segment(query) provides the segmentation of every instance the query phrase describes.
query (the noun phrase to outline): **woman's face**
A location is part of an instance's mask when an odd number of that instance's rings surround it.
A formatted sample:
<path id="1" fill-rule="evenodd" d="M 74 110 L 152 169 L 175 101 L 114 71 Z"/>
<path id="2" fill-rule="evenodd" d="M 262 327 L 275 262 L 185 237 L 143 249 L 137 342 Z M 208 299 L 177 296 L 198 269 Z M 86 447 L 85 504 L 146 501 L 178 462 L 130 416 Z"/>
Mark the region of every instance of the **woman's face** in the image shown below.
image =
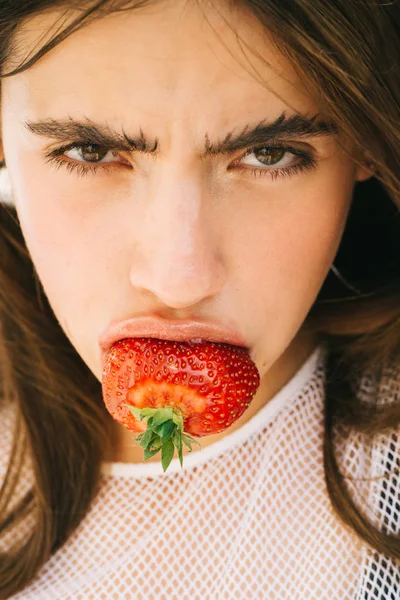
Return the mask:
<path id="1" fill-rule="evenodd" d="M 244 337 L 264 382 L 273 364 L 279 364 L 301 336 L 303 324 L 334 259 L 346 221 L 355 182 L 371 175 L 356 165 L 343 150 L 333 129 L 320 127 L 319 134 L 277 133 L 274 140 L 264 128 L 283 115 L 312 117 L 319 112 L 304 83 L 266 37 L 259 22 L 230 13 L 229 19 L 247 44 L 270 62 L 270 67 L 242 47 L 224 19 L 208 9 L 206 20 L 195 4 L 175 1 L 104 17 L 72 35 L 24 73 L 2 80 L 2 129 L 4 150 L 15 202 L 28 248 L 59 323 L 92 372 L 100 379 L 102 369 L 97 338 L 112 320 L 153 314 L 170 319 L 199 319 L 228 325 Z M 47 33 L 58 15 L 54 12 L 31 19 L 16 35 L 21 58 Z M 104 143 L 77 123 L 119 136 L 122 143 Z"/>

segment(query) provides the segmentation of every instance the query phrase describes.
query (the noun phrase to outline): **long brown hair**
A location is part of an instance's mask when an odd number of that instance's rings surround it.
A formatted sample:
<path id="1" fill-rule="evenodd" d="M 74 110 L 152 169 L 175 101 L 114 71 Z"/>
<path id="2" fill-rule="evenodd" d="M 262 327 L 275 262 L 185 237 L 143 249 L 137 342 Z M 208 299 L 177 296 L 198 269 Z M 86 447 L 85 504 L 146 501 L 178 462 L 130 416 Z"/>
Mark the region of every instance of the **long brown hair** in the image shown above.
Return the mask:
<path id="1" fill-rule="evenodd" d="M 352 207 L 334 264 L 363 293 L 354 295 L 329 273 L 306 320 L 306 326 L 317 332 L 328 348 L 325 408 L 324 468 L 329 497 L 339 518 L 376 551 L 399 560 L 400 539 L 375 527 L 354 503 L 335 457 L 335 425 L 340 422 L 368 435 L 370 441 L 377 434 L 398 429 L 400 418 L 399 402 L 365 404 L 354 389 L 354 377 L 367 372 L 379 379 L 384 369 L 400 363 L 400 175 L 400 2 L 340 0 L 231 0 L 232 7 L 250 11 L 264 24 L 280 51 L 287 56 L 309 86 L 324 111 L 355 144 L 374 166 L 375 176 L 355 185 Z M 0 538 L 29 516 L 35 524 L 30 536 L 0 554 L 0 597 L 7 598 L 24 588 L 51 554 L 61 547 L 86 514 L 99 486 L 100 466 L 110 438 L 100 385 L 64 334 L 51 309 L 28 253 L 15 209 L 0 202 L 0 398 L 5 407 L 11 403 L 18 408 L 12 451 L 0 497 Z M 0 71 L 2 78 L 24 71 L 77 29 L 111 12 L 141 7 L 148 2 L 106 0 L 87 2 L 76 19 L 66 18 L 66 27 L 16 69 L 6 74 L 5 67 L 13 53 L 13 37 L 20 24 L 30 17 L 61 6 L 71 8 L 71 3 L 53 0 L 22 0 L 0 3 Z M 16 506 L 12 500 L 21 478 L 21 464 L 28 458 L 33 468 L 34 485 Z"/>

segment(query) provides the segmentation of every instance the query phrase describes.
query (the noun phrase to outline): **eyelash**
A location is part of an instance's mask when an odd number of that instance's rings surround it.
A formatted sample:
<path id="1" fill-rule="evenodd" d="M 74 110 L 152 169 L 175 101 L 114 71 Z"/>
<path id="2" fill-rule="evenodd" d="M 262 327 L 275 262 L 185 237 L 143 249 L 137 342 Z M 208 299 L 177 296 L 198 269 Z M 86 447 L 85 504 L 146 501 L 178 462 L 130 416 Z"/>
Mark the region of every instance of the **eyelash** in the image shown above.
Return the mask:
<path id="1" fill-rule="evenodd" d="M 250 148 L 241 158 L 236 160 L 235 163 L 260 149 L 275 150 L 283 150 L 301 158 L 301 161 L 291 166 L 274 169 L 251 167 L 236 167 L 242 172 L 250 172 L 251 176 L 256 178 L 265 177 L 269 177 L 273 180 L 283 177 L 290 177 L 298 173 L 313 170 L 317 168 L 317 162 L 310 152 L 289 146 L 283 143 L 279 144 L 275 144 L 263 145 Z M 76 142 L 53 150 L 45 156 L 47 163 L 53 165 L 58 169 L 64 167 L 71 173 L 75 172 L 78 177 L 82 177 L 90 173 L 94 175 L 101 171 L 109 174 L 122 163 L 97 163 L 89 164 L 69 162 L 70 158 L 66 160 L 61 158 L 64 153 L 72 149 L 81 149 L 90 146 L 101 147 L 95 144 Z"/>

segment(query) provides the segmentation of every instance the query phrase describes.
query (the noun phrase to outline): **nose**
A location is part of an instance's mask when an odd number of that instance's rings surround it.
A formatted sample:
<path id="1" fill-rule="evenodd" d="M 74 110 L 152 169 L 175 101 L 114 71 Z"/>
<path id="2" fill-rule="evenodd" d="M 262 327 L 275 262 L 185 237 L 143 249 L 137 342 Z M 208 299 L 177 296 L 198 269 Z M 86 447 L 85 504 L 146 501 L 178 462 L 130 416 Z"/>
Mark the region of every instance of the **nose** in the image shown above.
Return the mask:
<path id="1" fill-rule="evenodd" d="M 222 259 L 222 250 L 218 233 L 218 226 L 206 186 L 200 177 L 189 177 L 181 173 L 173 174 L 171 170 L 159 176 L 158 181 L 147 188 L 147 197 L 139 200 L 148 207 L 142 222 L 135 224 L 138 242 L 130 274 L 130 282 L 134 287 L 151 292 L 161 302 L 170 308 L 181 309 L 195 305 L 219 292 L 227 279 Z"/>

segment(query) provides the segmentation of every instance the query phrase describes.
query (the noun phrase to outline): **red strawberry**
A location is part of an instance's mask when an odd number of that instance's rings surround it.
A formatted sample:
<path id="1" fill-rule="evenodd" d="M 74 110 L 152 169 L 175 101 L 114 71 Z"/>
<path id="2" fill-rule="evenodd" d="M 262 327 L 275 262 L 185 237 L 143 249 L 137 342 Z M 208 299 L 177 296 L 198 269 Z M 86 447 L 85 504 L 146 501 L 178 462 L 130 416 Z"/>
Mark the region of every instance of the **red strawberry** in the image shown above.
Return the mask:
<path id="1" fill-rule="evenodd" d="M 144 455 L 145 461 L 161 450 L 163 470 L 166 470 L 172 459 L 176 446 L 182 467 L 182 441 L 191 452 L 191 443 L 198 443 L 185 432 L 199 437 L 222 432 L 240 417 L 249 405 L 260 383 L 260 377 L 256 366 L 249 356 L 247 349 L 223 343 L 205 342 L 178 342 L 149 338 L 129 338 L 116 342 L 110 350 L 104 363 L 102 385 L 105 404 L 112 417 L 133 432 L 140 432 L 136 439 L 145 450 Z"/>

